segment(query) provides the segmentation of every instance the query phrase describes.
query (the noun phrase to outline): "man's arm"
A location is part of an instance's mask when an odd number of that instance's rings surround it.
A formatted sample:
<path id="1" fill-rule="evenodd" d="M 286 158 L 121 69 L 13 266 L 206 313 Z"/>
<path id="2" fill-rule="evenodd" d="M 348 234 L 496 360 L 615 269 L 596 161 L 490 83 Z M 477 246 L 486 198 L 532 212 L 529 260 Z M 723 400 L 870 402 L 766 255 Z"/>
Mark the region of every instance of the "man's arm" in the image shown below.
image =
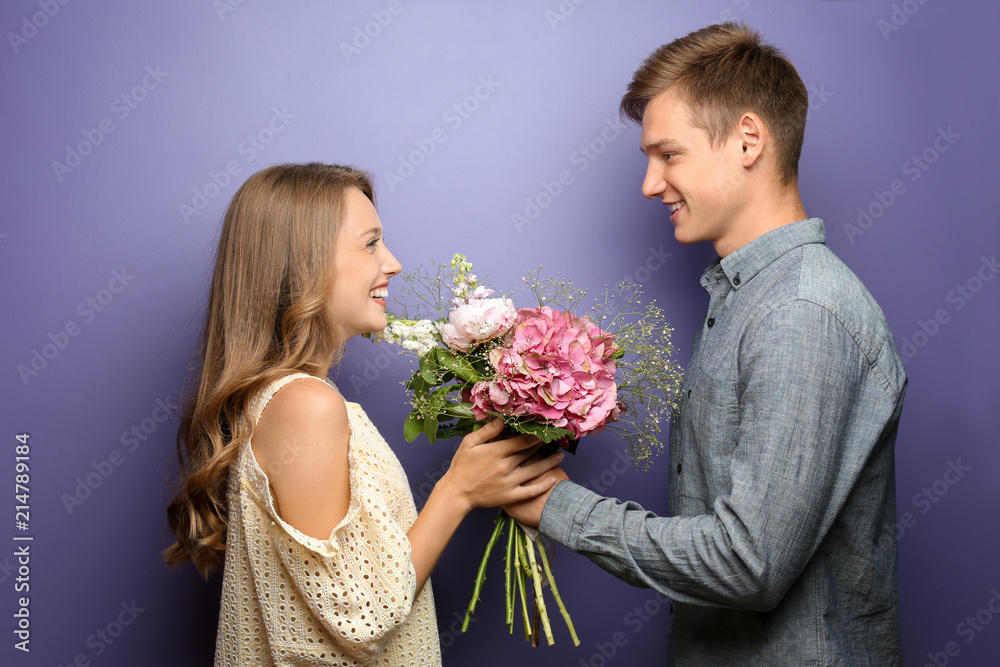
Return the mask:
<path id="1" fill-rule="evenodd" d="M 804 300 L 782 305 L 766 317 L 742 348 L 739 380 L 740 422 L 729 470 L 733 492 L 716 498 L 709 514 L 691 517 L 658 517 L 634 503 L 604 498 L 570 482 L 558 483 L 547 499 L 540 521 L 541 532 L 589 558 L 609 572 L 634 585 L 651 587 L 679 601 L 760 610 L 774 609 L 815 552 L 840 511 L 872 449 L 895 410 L 894 399 L 870 373 L 869 362 L 839 321 L 822 307 Z"/>

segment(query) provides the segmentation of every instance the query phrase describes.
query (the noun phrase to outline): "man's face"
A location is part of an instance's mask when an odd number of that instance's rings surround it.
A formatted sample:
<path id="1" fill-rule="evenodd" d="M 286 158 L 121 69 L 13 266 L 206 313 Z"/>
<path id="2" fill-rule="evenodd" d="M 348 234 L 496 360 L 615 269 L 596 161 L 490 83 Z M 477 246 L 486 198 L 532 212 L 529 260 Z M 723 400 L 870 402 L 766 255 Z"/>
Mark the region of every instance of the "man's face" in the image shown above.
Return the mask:
<path id="1" fill-rule="evenodd" d="M 732 234 L 745 198 L 740 187 L 743 181 L 740 155 L 742 149 L 735 130 L 722 146 L 712 147 L 706 131 L 692 124 L 690 107 L 671 89 L 649 100 L 644 111 L 641 136 L 641 149 L 648 159 L 647 171 L 642 186 L 643 195 L 648 198 L 659 198 L 670 207 L 670 219 L 673 224 L 677 241 L 684 244 L 710 240 L 719 249 Z"/>

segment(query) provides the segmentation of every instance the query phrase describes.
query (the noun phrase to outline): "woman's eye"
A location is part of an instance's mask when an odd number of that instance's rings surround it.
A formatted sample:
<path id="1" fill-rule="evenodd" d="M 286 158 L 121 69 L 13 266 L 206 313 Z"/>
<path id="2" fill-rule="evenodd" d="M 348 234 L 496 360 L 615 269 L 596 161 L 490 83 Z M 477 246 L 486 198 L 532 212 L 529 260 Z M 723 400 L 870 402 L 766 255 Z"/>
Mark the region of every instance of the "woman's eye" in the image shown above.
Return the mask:
<path id="1" fill-rule="evenodd" d="M 366 245 L 366 247 L 371 248 L 376 246 L 380 240 L 380 238 L 376 237 L 369 241 Z"/>

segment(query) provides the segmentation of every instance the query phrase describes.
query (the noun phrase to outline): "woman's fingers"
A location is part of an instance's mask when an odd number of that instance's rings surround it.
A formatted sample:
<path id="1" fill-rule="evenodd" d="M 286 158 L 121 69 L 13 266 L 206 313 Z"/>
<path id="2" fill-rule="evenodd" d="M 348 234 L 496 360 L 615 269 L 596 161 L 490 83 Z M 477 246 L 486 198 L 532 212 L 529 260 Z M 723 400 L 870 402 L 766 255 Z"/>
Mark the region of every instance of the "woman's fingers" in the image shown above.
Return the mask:
<path id="1" fill-rule="evenodd" d="M 519 464 L 532 455 L 541 447 L 542 443 L 540 439 L 535 436 L 529 435 L 519 435 L 514 437 L 503 440 L 499 440 L 490 444 L 495 444 L 503 449 L 505 455 L 513 457 L 519 457 L 517 463 Z"/>
<path id="2" fill-rule="evenodd" d="M 524 466 L 532 464 L 543 460 L 547 457 L 543 455 L 536 449 L 534 453 L 522 461 L 520 465 Z"/>
<path id="3" fill-rule="evenodd" d="M 535 453 L 542 443 L 540 439 L 531 435 L 521 435 L 501 440 L 491 440 L 502 432 L 504 423 L 501 419 L 497 419 L 473 433 L 466 436 L 463 440 L 463 446 L 470 448 L 475 448 L 488 445 L 497 457 L 510 457 L 514 465 L 519 465 L 526 459 Z"/>
<path id="4" fill-rule="evenodd" d="M 530 479 L 520 485 L 512 491 L 513 502 L 517 503 L 535 498 L 549 491 L 557 482 L 569 479 L 567 474 L 560 467 L 556 466 L 546 470 L 538 476 Z"/>
<path id="5" fill-rule="evenodd" d="M 513 497 L 511 502 L 516 503 L 535 498 L 551 489 L 560 480 L 553 476 L 546 476 L 518 486 L 512 493 Z"/>
<path id="6" fill-rule="evenodd" d="M 463 444 L 474 447 L 485 443 L 497 436 L 502 432 L 504 425 L 503 420 L 498 418 L 486 424 L 463 438 Z"/>
<path id="7" fill-rule="evenodd" d="M 522 484 L 539 476 L 558 466 L 566 454 L 560 450 L 554 453 L 544 457 L 538 457 L 537 454 L 524 462 L 517 468 L 516 472 L 520 483 Z"/>

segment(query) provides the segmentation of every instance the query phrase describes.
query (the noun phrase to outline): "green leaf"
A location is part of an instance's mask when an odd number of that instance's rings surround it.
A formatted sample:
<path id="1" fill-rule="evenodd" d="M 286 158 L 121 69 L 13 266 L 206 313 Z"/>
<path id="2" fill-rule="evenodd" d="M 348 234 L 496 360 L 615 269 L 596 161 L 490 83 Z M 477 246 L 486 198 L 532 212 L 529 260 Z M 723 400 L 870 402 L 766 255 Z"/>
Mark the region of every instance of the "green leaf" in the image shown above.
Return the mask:
<path id="1" fill-rule="evenodd" d="M 463 437 L 477 430 L 488 422 L 475 420 L 474 418 L 460 418 L 454 424 L 444 425 L 440 426 L 437 435 L 439 439 L 458 437 Z"/>
<path id="2" fill-rule="evenodd" d="M 447 400 L 447 394 L 453 389 L 454 385 L 450 385 L 436 388 L 428 397 L 428 405 L 431 409 L 436 410 L 436 414 L 442 412 L 445 408 L 445 406 L 449 404 Z"/>
<path id="3" fill-rule="evenodd" d="M 488 374 L 489 370 L 487 362 L 484 358 L 475 358 L 471 363 L 475 371 L 479 374 L 480 378 Z"/>
<path id="4" fill-rule="evenodd" d="M 444 365 L 447 359 L 454 357 L 450 350 L 444 347 L 436 347 L 432 352 L 435 361 L 440 365 Z"/>
<path id="5" fill-rule="evenodd" d="M 471 409 L 470 405 L 464 403 L 458 404 L 450 403 L 445 406 L 444 412 L 454 417 L 470 419 L 474 419 L 475 416 Z"/>
<path id="6" fill-rule="evenodd" d="M 407 382 L 406 389 L 413 392 L 415 398 L 425 398 L 429 392 L 431 385 L 426 382 L 420 372 L 415 372 Z"/>
<path id="7" fill-rule="evenodd" d="M 477 382 L 482 378 L 473 366 L 466 358 L 454 355 L 449 351 L 443 348 L 437 348 L 435 351 L 436 358 L 440 367 L 453 374 L 457 377 L 466 382 Z"/>
<path id="8" fill-rule="evenodd" d="M 456 426 L 440 427 L 436 434 L 439 439 L 448 439 L 456 437 L 463 437 L 474 431 L 471 426 L 466 426 L 454 425 Z"/>
<path id="9" fill-rule="evenodd" d="M 436 365 L 433 360 L 429 358 L 431 355 L 420 358 L 419 365 L 419 374 L 427 384 L 431 386 L 436 385 L 438 381 Z"/>
<path id="10" fill-rule="evenodd" d="M 413 442 L 416 438 L 424 429 L 424 420 L 413 411 L 405 420 L 403 429 L 404 437 L 408 442 Z"/>
<path id="11" fill-rule="evenodd" d="M 424 419 L 423 426 L 423 431 L 429 442 L 434 443 L 438 432 L 439 423 L 436 417 L 429 417 Z"/>
<path id="12" fill-rule="evenodd" d="M 522 433 L 536 436 L 545 443 L 549 443 L 564 437 L 571 436 L 572 432 L 566 429 L 536 422 L 518 422 L 511 425 L 514 429 Z"/>

